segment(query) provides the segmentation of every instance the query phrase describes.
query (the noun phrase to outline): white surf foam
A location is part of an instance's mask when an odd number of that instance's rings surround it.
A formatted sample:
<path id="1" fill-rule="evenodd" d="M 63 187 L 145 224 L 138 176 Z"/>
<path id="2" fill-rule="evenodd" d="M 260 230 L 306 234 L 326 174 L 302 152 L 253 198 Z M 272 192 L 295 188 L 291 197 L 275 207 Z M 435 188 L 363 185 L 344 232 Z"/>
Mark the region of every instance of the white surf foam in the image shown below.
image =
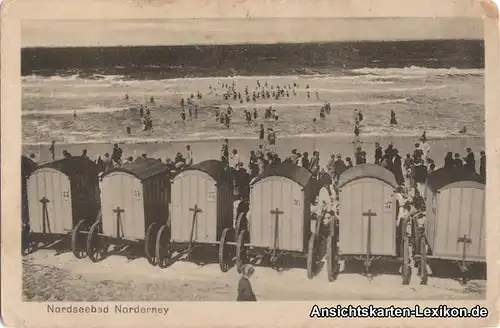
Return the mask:
<path id="1" fill-rule="evenodd" d="M 447 68 L 430 68 L 415 66 L 409 66 L 411 67 L 397 68 L 366 68 L 355 69 L 349 70 L 349 72 L 357 74 L 375 75 L 382 76 L 449 76 L 454 76 L 475 75 L 480 76 L 484 75 L 484 69 L 469 69 Z"/>
<path id="2" fill-rule="evenodd" d="M 91 107 L 73 110 L 69 109 L 42 110 L 38 110 L 22 111 L 22 116 L 37 115 L 73 115 L 74 113 L 79 114 L 107 113 L 123 111 L 130 109 L 127 107 L 112 107 L 110 108 L 106 107 L 102 107 L 96 106 L 98 107 Z"/>

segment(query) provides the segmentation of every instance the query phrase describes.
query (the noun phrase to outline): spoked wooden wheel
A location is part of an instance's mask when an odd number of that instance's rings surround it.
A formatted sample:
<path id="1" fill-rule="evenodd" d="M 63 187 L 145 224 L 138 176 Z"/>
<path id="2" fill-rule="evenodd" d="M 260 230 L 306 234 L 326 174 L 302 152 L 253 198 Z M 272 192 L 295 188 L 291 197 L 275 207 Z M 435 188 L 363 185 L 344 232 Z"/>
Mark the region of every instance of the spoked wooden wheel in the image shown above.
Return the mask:
<path id="1" fill-rule="evenodd" d="M 219 253 L 218 255 L 220 268 L 222 272 L 226 272 L 229 270 L 231 259 L 232 261 L 231 254 L 234 252 L 231 252 L 231 246 L 227 244 L 230 238 L 232 232 L 230 228 L 227 228 L 223 230 L 220 241 L 219 246 Z"/>
<path id="2" fill-rule="evenodd" d="M 421 285 L 427 285 L 428 279 L 427 264 L 426 257 L 427 253 L 425 237 L 422 235 L 419 239 L 420 253 L 420 271 Z"/>
<path id="3" fill-rule="evenodd" d="M 92 224 L 87 237 L 87 254 L 90 259 L 95 263 L 101 261 L 106 257 L 108 248 L 107 244 L 101 242 L 101 239 L 98 232 L 98 228 L 102 221 L 99 220 Z"/>
<path id="4" fill-rule="evenodd" d="M 408 221 L 404 220 L 401 229 L 401 238 L 403 239 L 402 244 L 402 281 L 403 285 L 407 285 L 410 283 L 411 277 L 411 268 L 409 262 L 409 238 L 406 232 L 407 222 Z"/>
<path id="5" fill-rule="evenodd" d="M 237 272 L 240 273 L 244 264 L 244 261 L 246 261 L 246 250 L 244 245 L 245 241 L 245 238 L 248 233 L 248 231 L 247 230 L 243 230 L 239 233 L 236 248 L 236 264 Z"/>
<path id="6" fill-rule="evenodd" d="M 168 227 L 164 224 L 159 230 L 156 236 L 156 242 L 155 251 L 156 255 L 157 263 L 160 268 L 165 268 L 170 265 L 170 262 L 172 253 L 169 246 L 170 239 Z"/>
<path id="7" fill-rule="evenodd" d="M 155 266 L 157 265 L 156 248 L 155 249 L 156 243 L 156 233 L 158 232 L 157 228 L 157 224 L 158 223 L 154 222 L 149 225 L 149 226 L 146 232 L 146 236 L 144 244 L 145 251 L 145 255 L 148 261 L 151 265 Z"/>
<path id="8" fill-rule="evenodd" d="M 327 239 L 327 256 L 326 260 L 327 264 L 327 270 L 328 280 L 331 282 L 335 281 L 336 278 L 338 273 L 338 260 L 336 242 L 336 237 L 334 234 L 330 234 Z"/>
<path id="9" fill-rule="evenodd" d="M 307 275 L 308 279 L 312 279 L 314 277 L 316 266 L 316 255 L 315 251 L 316 239 L 316 234 L 311 234 L 308 244 L 307 266 Z"/>
<path id="10" fill-rule="evenodd" d="M 76 258 L 81 259 L 86 257 L 87 255 L 86 238 L 86 234 L 82 233 L 83 228 L 88 228 L 88 220 L 80 220 L 75 227 L 72 232 L 71 241 L 71 248 L 73 253 Z"/>

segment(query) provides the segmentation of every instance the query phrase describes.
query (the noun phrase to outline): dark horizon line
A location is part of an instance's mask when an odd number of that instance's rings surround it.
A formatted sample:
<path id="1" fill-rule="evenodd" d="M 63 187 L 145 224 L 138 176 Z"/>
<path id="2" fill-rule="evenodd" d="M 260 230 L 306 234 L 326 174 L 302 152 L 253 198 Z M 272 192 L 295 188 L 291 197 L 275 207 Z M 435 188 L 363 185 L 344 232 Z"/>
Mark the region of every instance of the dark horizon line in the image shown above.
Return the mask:
<path id="1" fill-rule="evenodd" d="M 427 42 L 425 43 L 448 41 L 477 42 L 484 43 L 484 38 L 480 39 L 447 38 L 441 39 L 423 39 L 401 40 L 364 40 L 342 41 L 326 41 L 304 42 L 287 42 L 265 43 L 234 43 L 212 44 L 183 44 L 163 45 L 159 44 L 145 45 L 124 45 L 102 46 L 51 46 L 21 47 L 21 50 L 53 49 L 85 49 L 124 48 L 139 48 L 148 47 L 153 48 L 170 47 L 174 48 L 191 47 L 207 47 L 230 46 L 260 46 L 283 45 L 312 44 L 320 45 L 321 44 L 345 44 L 368 43 L 402 43 Z"/>

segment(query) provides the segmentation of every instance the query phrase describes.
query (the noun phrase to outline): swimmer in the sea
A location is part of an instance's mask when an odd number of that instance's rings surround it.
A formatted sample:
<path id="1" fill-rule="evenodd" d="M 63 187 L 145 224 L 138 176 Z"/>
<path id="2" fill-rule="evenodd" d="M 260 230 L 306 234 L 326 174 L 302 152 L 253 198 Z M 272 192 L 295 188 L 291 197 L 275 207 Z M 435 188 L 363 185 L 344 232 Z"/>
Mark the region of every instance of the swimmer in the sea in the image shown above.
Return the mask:
<path id="1" fill-rule="evenodd" d="M 154 98 L 152 95 L 150 98 L 150 103 L 154 103 L 155 101 L 154 102 Z"/>
<path id="2" fill-rule="evenodd" d="M 125 96 L 125 100 L 129 100 L 129 97 L 127 93 Z"/>
<path id="3" fill-rule="evenodd" d="M 316 99 L 319 100 L 320 98 L 319 94 L 316 90 Z"/>
<path id="4" fill-rule="evenodd" d="M 465 134 L 467 132 L 467 128 L 468 127 L 464 126 L 460 129 L 459 133 L 461 134 Z"/>
<path id="5" fill-rule="evenodd" d="M 76 114 L 76 110 L 74 110 L 73 116 L 75 119 L 77 115 Z"/>
<path id="6" fill-rule="evenodd" d="M 307 92 L 307 98 L 310 99 L 310 92 Z"/>
<path id="7" fill-rule="evenodd" d="M 390 123 L 391 125 L 395 125 L 397 124 L 396 115 L 394 111 L 392 109 L 391 112 L 391 116 Z"/>
<path id="8" fill-rule="evenodd" d="M 144 116 L 144 108 L 142 104 L 140 107 L 139 113 L 141 118 Z"/>
<path id="9" fill-rule="evenodd" d="M 258 115 L 257 109 L 255 107 L 253 113 L 254 119 L 257 119 Z"/>
<path id="10" fill-rule="evenodd" d="M 186 114 L 184 108 L 181 112 L 181 117 L 184 122 L 186 119 Z"/>

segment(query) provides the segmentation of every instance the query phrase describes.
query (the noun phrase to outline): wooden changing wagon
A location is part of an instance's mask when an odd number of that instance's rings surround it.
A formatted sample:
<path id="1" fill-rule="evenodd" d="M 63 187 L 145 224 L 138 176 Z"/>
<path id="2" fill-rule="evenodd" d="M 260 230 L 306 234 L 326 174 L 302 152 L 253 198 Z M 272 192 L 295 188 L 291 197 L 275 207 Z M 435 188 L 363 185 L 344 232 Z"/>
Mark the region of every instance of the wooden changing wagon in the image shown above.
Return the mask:
<path id="1" fill-rule="evenodd" d="M 90 258 L 93 262 L 101 261 L 107 254 L 111 244 L 116 248 L 124 246 L 137 246 L 143 244 L 146 257 L 150 264 L 156 265 L 155 248 L 156 234 L 159 228 L 167 222 L 169 211 L 170 184 L 169 177 L 169 167 L 158 160 L 147 158 L 140 158 L 133 162 L 110 170 L 101 176 L 101 199 L 102 209 L 100 217 L 91 227 L 87 237 L 87 251 Z"/>
<path id="2" fill-rule="evenodd" d="M 156 253 L 160 267 L 165 268 L 171 263 L 173 252 L 187 253 L 188 259 L 192 259 L 192 253 L 195 248 L 205 250 L 211 246 L 219 246 L 215 250 L 225 247 L 223 241 L 234 240 L 233 225 L 233 217 L 234 201 L 232 175 L 229 167 L 219 160 L 208 160 L 188 167 L 177 174 L 172 180 L 172 204 L 169 222 L 160 228 L 156 242 Z M 227 271 L 229 267 L 229 254 L 221 251 L 223 258 L 221 262 L 221 271 Z"/>
<path id="3" fill-rule="evenodd" d="M 75 238 L 74 231 L 88 229 L 96 219 L 100 207 L 98 179 L 98 169 L 96 164 L 87 158 L 81 157 L 66 158 L 40 166 L 29 176 L 27 183 L 27 189 L 29 216 L 29 231 L 27 243 L 29 248 L 36 248 L 41 243 L 48 245 L 55 242 L 68 241 L 66 237 L 71 237 L 71 247 L 75 256 L 79 258 L 85 257 L 85 244 L 80 243 Z"/>
<path id="4" fill-rule="evenodd" d="M 397 226 L 395 190 L 398 186 L 393 173 L 379 165 L 369 164 L 361 164 L 353 167 L 342 173 L 339 178 L 339 227 L 338 236 L 334 235 L 336 230 L 332 229 L 327 241 L 327 269 L 329 281 L 333 281 L 338 273 L 338 260 L 362 260 L 364 264 L 364 272 L 367 277 L 371 278 L 370 269 L 373 260 L 386 259 L 397 259 L 402 261 L 402 272 L 403 284 L 408 284 L 411 276 L 409 249 L 409 238 L 406 233 L 407 222 L 402 222 Z"/>
<path id="5" fill-rule="evenodd" d="M 26 244 L 29 231 L 29 213 L 28 200 L 27 181 L 30 174 L 35 171 L 38 166 L 34 161 L 25 156 L 21 156 L 21 203 L 22 235 L 22 254 L 27 249 Z"/>
<path id="6" fill-rule="evenodd" d="M 308 170 L 293 164 L 284 163 L 270 168 L 254 179 L 251 186 L 249 219 L 247 224 L 249 228 L 239 232 L 236 247 L 236 264 L 239 272 L 245 262 L 257 257 L 267 261 L 274 267 L 278 269 L 278 259 L 286 257 L 302 258 L 307 257 L 307 277 L 312 280 L 318 258 L 318 253 L 319 244 L 318 231 L 311 231 L 311 203 L 313 195 L 312 176 Z"/>
<path id="7" fill-rule="evenodd" d="M 421 236 L 418 251 L 421 283 L 426 284 L 428 279 L 427 264 L 434 261 L 448 261 L 457 263 L 462 274 L 462 283 L 466 284 L 468 277 L 468 266 L 472 263 L 486 263 L 486 235 L 485 182 L 481 176 L 469 172 L 463 169 L 447 168 L 442 168 L 431 173 L 427 179 L 426 188 L 426 205 L 427 212 L 424 228 L 424 232 Z"/>

